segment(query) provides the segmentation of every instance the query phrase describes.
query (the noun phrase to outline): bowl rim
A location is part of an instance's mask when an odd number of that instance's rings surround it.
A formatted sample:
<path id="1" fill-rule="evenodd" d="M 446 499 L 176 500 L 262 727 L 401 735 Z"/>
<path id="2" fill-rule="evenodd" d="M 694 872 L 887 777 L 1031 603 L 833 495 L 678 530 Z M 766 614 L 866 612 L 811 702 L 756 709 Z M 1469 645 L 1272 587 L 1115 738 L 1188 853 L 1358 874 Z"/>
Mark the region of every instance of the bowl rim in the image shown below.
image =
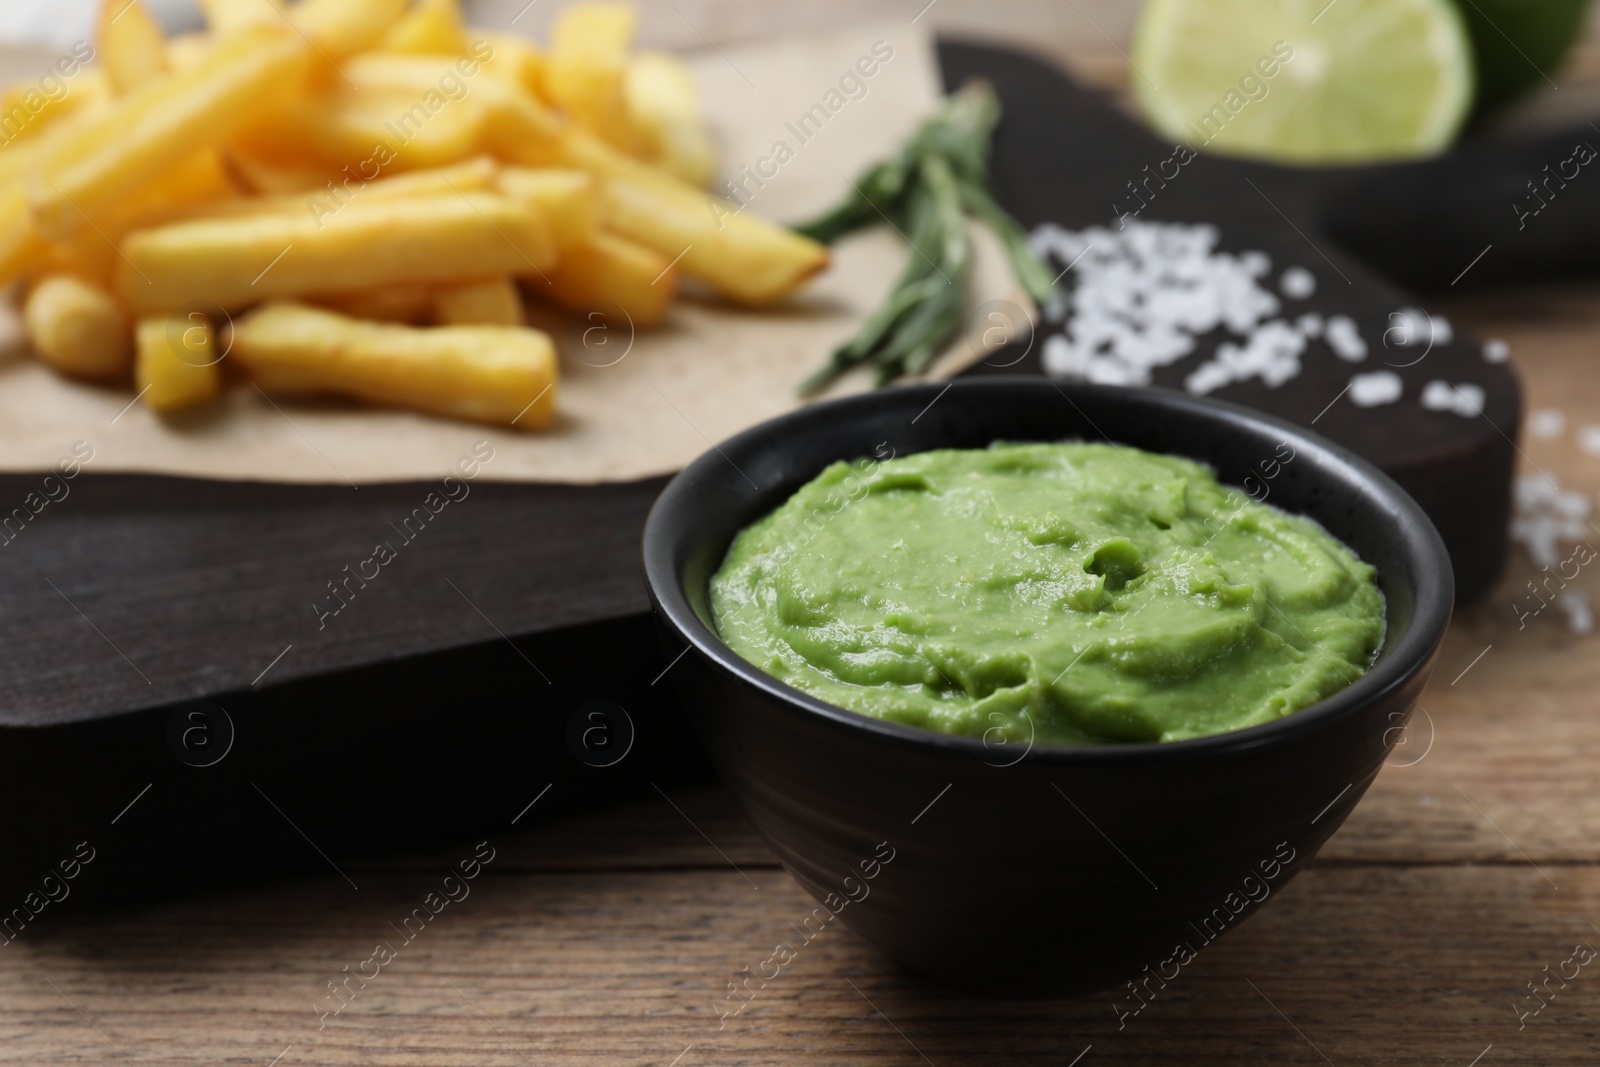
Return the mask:
<path id="1" fill-rule="evenodd" d="M 1228 429 L 1241 422 L 1267 428 L 1351 468 L 1370 497 L 1398 516 L 1400 554 L 1409 558 L 1416 577 L 1410 626 L 1385 657 L 1359 679 L 1317 703 L 1265 724 L 1185 740 L 1071 745 L 1030 742 L 1015 762 L 1061 766 L 1091 766 L 1112 763 L 1167 763 L 1295 741 L 1384 700 L 1406 685 L 1428 664 L 1441 643 L 1453 610 L 1454 580 L 1449 554 L 1432 520 L 1403 488 L 1369 461 L 1302 425 L 1237 403 L 1165 389 L 1097 385 L 1026 376 L 996 377 L 893 387 L 812 404 L 755 425 L 710 448 L 677 474 L 658 496 L 647 517 L 642 544 L 645 584 L 655 612 L 692 650 L 740 682 L 763 692 L 786 710 L 897 746 L 981 758 L 994 753 L 981 738 L 952 734 L 883 720 L 834 705 L 786 684 L 739 655 L 697 616 L 675 571 L 668 529 L 677 512 L 693 513 L 691 484 L 710 467 L 733 463 L 729 456 L 784 437 L 791 428 L 840 410 L 935 399 L 949 389 L 998 398 L 1017 391 L 1054 389 L 1077 408 L 1071 394 L 1108 397 L 1201 415 Z M 1094 422 L 1079 408 L 1079 415 L 1092 427 Z"/>

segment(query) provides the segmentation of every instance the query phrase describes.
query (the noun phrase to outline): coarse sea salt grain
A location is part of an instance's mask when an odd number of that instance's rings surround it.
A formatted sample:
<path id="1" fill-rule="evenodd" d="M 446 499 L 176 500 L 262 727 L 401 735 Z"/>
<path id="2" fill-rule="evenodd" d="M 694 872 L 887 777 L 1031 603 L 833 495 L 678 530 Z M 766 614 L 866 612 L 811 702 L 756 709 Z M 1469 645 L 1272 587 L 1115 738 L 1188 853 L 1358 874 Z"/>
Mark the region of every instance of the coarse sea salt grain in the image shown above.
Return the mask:
<path id="1" fill-rule="evenodd" d="M 1445 316 L 1431 316 L 1420 308 L 1404 307 L 1390 314 L 1390 326 L 1383 335 L 1383 342 L 1386 347 L 1407 347 L 1422 345 L 1429 347 L 1449 344 L 1453 339 L 1453 327 Z"/>
<path id="2" fill-rule="evenodd" d="M 1429 382 L 1424 388 L 1421 397 L 1421 403 L 1425 409 L 1439 411 L 1450 411 L 1462 417 L 1472 418 L 1481 414 L 1486 398 L 1485 390 L 1480 386 L 1472 383 L 1451 383 L 1437 379 Z"/>
<path id="3" fill-rule="evenodd" d="M 1042 308 L 1045 321 L 1065 327 L 1043 344 L 1042 357 L 1046 372 L 1106 384 L 1149 385 L 1154 371 L 1173 364 L 1196 351 L 1197 338 L 1220 328 L 1236 336 L 1219 344 L 1213 357 L 1192 371 L 1184 382 L 1189 393 L 1204 394 L 1235 382 L 1258 379 L 1273 389 L 1299 375 L 1305 345 L 1326 331 L 1320 316 L 1305 315 L 1291 323 L 1279 317 L 1281 300 L 1260 283 L 1271 272 L 1271 259 L 1260 250 L 1233 254 L 1215 250 L 1220 235 L 1214 226 L 1131 220 L 1116 230 L 1102 226 L 1074 232 L 1053 224 L 1040 225 L 1029 237 L 1033 251 L 1071 270 L 1071 290 L 1058 292 Z M 1348 360 L 1364 358 L 1367 349 L 1352 319 L 1344 319 L 1335 348 Z"/>
<path id="4" fill-rule="evenodd" d="M 1343 314 L 1330 317 L 1327 321 L 1324 331 L 1326 341 L 1338 357 L 1349 362 L 1360 362 L 1366 358 L 1368 351 L 1367 344 L 1361 337 L 1353 319 Z"/>
<path id="5" fill-rule="evenodd" d="M 1541 409 L 1533 412 L 1530 417 L 1529 424 L 1530 431 L 1534 437 L 1549 439 L 1557 437 L 1564 431 L 1565 419 L 1561 411 L 1553 409 Z"/>
<path id="6" fill-rule="evenodd" d="M 1578 432 L 1577 437 L 1580 448 L 1589 455 L 1600 456 L 1600 425 L 1591 425 L 1582 426 Z"/>
<path id="7" fill-rule="evenodd" d="M 1524 547 L 1535 564 L 1542 568 L 1555 568 L 1563 559 L 1561 544 L 1576 544 L 1587 539 L 1592 532 L 1588 523 L 1592 507 L 1590 499 L 1583 493 L 1565 489 L 1548 477 L 1541 475 L 1518 476 L 1513 487 L 1513 515 L 1509 531 L 1510 538 Z"/>
<path id="8" fill-rule="evenodd" d="M 1297 266 L 1288 268 L 1280 277 L 1279 286 L 1280 292 L 1285 296 L 1292 299 L 1306 299 L 1314 294 L 1316 287 L 1316 277 L 1307 269 Z"/>
<path id="9" fill-rule="evenodd" d="M 1350 381 L 1348 393 L 1351 402 L 1360 407 L 1366 408 L 1394 403 L 1399 400 L 1403 392 L 1403 383 L 1398 374 L 1385 370 L 1355 375 Z"/>
<path id="10" fill-rule="evenodd" d="M 1534 564 L 1543 572 L 1550 572 L 1564 582 L 1576 576 L 1563 569 L 1568 562 L 1577 561 L 1576 546 L 1589 542 L 1592 531 L 1589 520 L 1594 505 L 1584 493 L 1566 489 L 1545 475 L 1530 475 L 1517 478 L 1513 487 L 1513 514 L 1509 530 L 1510 539 L 1524 547 Z M 1563 588 L 1553 600 L 1565 616 L 1569 630 L 1577 635 L 1593 632 L 1595 620 L 1590 598 L 1584 591 Z"/>
<path id="11" fill-rule="evenodd" d="M 1504 363 L 1508 361 L 1510 354 L 1510 347 L 1506 341 L 1496 338 L 1485 342 L 1482 349 L 1482 355 L 1485 361 L 1492 363 Z"/>

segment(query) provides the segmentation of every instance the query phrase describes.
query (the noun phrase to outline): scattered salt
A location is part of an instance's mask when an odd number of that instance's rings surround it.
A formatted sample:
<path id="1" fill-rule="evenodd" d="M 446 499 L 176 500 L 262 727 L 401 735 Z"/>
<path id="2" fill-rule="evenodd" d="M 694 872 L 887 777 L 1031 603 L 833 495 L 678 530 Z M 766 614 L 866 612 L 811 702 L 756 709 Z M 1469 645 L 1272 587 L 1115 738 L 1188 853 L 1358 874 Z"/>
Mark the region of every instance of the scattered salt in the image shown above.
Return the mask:
<path id="1" fill-rule="evenodd" d="M 1505 363 L 1510 357 L 1510 347 L 1506 341 L 1496 338 L 1485 342 L 1482 349 L 1483 358 L 1490 363 Z"/>
<path id="2" fill-rule="evenodd" d="M 1540 438 L 1553 438 L 1558 436 L 1563 432 L 1565 424 L 1564 415 L 1559 410 L 1551 409 L 1541 409 L 1532 413 L 1529 422 L 1530 433 L 1534 436 Z"/>
<path id="3" fill-rule="evenodd" d="M 1097 226 L 1077 233 L 1049 223 L 1036 229 L 1029 239 L 1035 252 L 1072 266 L 1073 287 L 1045 304 L 1046 321 L 1064 324 L 1064 332 L 1048 339 L 1041 353 L 1047 373 L 1109 384 L 1149 385 L 1154 370 L 1175 363 L 1195 351 L 1197 337 L 1223 327 L 1245 343 L 1219 346 L 1217 357 L 1189 376 L 1190 391 L 1207 392 L 1233 381 L 1257 377 L 1275 386 L 1297 375 L 1306 338 L 1286 322 L 1272 318 L 1280 311 L 1279 299 L 1256 282 L 1271 270 L 1270 258 L 1258 251 L 1235 255 L 1214 250 L 1220 234 L 1214 226 L 1129 220 L 1120 230 Z"/>
<path id="4" fill-rule="evenodd" d="M 1424 388 L 1421 397 L 1422 406 L 1427 410 L 1450 411 L 1463 417 L 1471 418 L 1480 415 L 1487 397 L 1482 386 L 1471 383 L 1451 383 L 1437 379 L 1429 382 Z"/>
<path id="5" fill-rule="evenodd" d="M 1383 370 L 1353 376 L 1350 382 L 1348 394 L 1352 402 L 1359 407 L 1372 407 L 1394 403 L 1402 396 L 1403 386 L 1401 378 L 1392 371 Z"/>
<path id="6" fill-rule="evenodd" d="M 1406 307 L 1390 314 L 1391 326 L 1384 332 L 1383 341 L 1386 346 L 1408 347 L 1418 345 L 1432 346 L 1449 344 L 1453 339 L 1453 327 L 1445 316 L 1431 316 L 1420 308 Z"/>
<path id="7" fill-rule="evenodd" d="M 1562 489 L 1559 484 L 1542 475 L 1518 477 L 1513 486 L 1513 516 L 1508 536 L 1525 547 L 1535 564 L 1542 568 L 1554 568 L 1562 561 L 1561 544 L 1575 544 L 1587 538 L 1591 531 L 1588 521 L 1592 506 L 1588 497 L 1580 492 Z"/>
<path id="8" fill-rule="evenodd" d="M 1581 449 L 1590 455 L 1600 456 L 1600 425 L 1584 425 L 1578 432 L 1578 442 Z"/>
<path id="9" fill-rule="evenodd" d="M 1588 593 L 1567 585 L 1578 573 L 1567 568 L 1576 562 L 1578 568 L 1595 558 L 1592 549 L 1586 557 L 1580 556 L 1580 546 L 1587 546 L 1594 528 L 1590 521 L 1592 503 L 1584 493 L 1565 489 L 1546 475 L 1519 476 L 1513 487 L 1513 515 L 1509 531 L 1510 538 L 1524 547 L 1541 574 L 1528 582 L 1530 594 L 1521 598 L 1526 607 L 1514 605 L 1520 620 L 1539 613 L 1547 604 L 1538 587 L 1555 594 L 1552 602 L 1565 616 L 1569 631 L 1581 635 L 1591 633 L 1595 627 L 1594 610 Z M 1550 588 L 1552 577 L 1559 584 L 1557 591 Z"/>
<path id="10" fill-rule="evenodd" d="M 1306 299 L 1314 294 L 1316 287 L 1316 280 L 1313 274 L 1305 268 L 1296 266 L 1285 270 L 1280 278 L 1279 287 L 1281 293 L 1291 299 Z"/>
<path id="11" fill-rule="evenodd" d="M 1324 321 L 1322 315 L 1315 313 L 1306 313 L 1299 316 L 1295 321 L 1296 328 L 1309 340 L 1314 340 L 1322 336 L 1324 328 Z"/>
<path id="12" fill-rule="evenodd" d="M 1368 351 L 1366 342 L 1361 338 L 1355 322 L 1349 316 L 1340 314 L 1330 317 L 1327 321 L 1324 333 L 1326 341 L 1338 357 L 1349 362 L 1359 362 L 1365 359 Z"/>

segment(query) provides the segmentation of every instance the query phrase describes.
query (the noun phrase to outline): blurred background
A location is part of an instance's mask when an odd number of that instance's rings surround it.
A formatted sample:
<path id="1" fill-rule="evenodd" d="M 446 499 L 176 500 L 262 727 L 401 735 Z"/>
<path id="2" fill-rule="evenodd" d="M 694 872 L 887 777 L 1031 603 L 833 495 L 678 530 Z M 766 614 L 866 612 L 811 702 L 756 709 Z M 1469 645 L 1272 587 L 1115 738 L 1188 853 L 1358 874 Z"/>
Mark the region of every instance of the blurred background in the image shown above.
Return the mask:
<path id="1" fill-rule="evenodd" d="M 1069 0 L 1065 3 L 1034 3 L 1023 0 L 933 0 L 917 20 L 942 34 L 1019 45 L 1064 63 L 1082 82 L 1125 93 L 1133 82 L 1128 59 L 1142 5 L 1136 0 Z M 828 30 L 844 24 L 903 19 L 909 6 L 900 0 L 763 0 L 754 4 L 727 0 L 640 0 L 640 47 L 676 50 Z M 1593 11 L 1573 17 L 1572 11 L 1585 7 L 1583 0 L 1548 0 L 1540 3 L 1486 0 L 1481 5 L 1459 4 L 1469 18 L 1491 18 L 1509 37 L 1490 29 L 1477 37 L 1498 53 L 1506 52 L 1512 38 L 1538 61 L 1538 48 L 1529 49 L 1515 24 L 1524 19 L 1535 27 L 1531 35 L 1543 46 L 1559 48 L 1569 22 L 1580 23 L 1569 51 L 1549 73 L 1560 91 L 1534 92 L 1495 118 L 1488 128 L 1554 126 L 1600 114 L 1600 20 Z M 64 46 L 90 35 L 98 0 L 10 0 L 0 7 L 0 45 Z M 562 6 L 550 0 L 465 0 L 461 6 L 470 23 L 516 29 L 543 38 Z M 194 0 L 148 0 L 148 5 L 171 33 L 198 30 L 204 25 Z"/>

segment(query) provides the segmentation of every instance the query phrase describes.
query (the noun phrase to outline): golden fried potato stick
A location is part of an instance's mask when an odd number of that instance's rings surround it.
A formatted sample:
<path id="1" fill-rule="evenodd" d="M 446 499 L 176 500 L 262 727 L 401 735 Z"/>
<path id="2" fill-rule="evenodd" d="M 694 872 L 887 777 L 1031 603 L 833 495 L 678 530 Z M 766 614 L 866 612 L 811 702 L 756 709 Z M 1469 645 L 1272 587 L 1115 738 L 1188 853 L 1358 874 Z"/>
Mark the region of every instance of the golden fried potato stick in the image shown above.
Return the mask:
<path id="1" fill-rule="evenodd" d="M 159 79 L 168 69 L 166 42 L 161 28 L 140 0 L 102 0 L 98 26 L 99 56 L 111 86 L 117 95 L 124 96 Z"/>
<path id="2" fill-rule="evenodd" d="M 114 264 L 120 258 L 117 245 L 129 232 L 182 219 L 198 211 L 218 212 L 226 205 L 245 204 L 212 149 L 199 152 L 170 169 L 159 180 L 133 192 L 92 219 L 92 225 L 83 226 L 66 242 L 51 242 L 38 259 L 35 269 L 42 273 L 57 272 L 72 273 L 109 289 L 114 285 Z"/>
<path id="3" fill-rule="evenodd" d="M 313 41 L 322 55 L 333 61 L 376 45 L 383 36 L 406 12 L 410 0 L 302 0 L 290 10 L 296 27 Z"/>
<path id="4" fill-rule="evenodd" d="M 821 244 L 709 195 L 625 155 L 583 131 L 573 129 L 562 135 L 562 154 L 569 164 L 581 167 L 601 177 L 601 217 L 606 227 L 673 260 L 685 275 L 703 282 L 727 298 L 750 305 L 768 304 L 789 295 L 829 262 L 828 250 Z"/>
<path id="5" fill-rule="evenodd" d="M 484 103 L 468 97 L 450 101 L 435 89 L 432 96 L 393 90 L 353 89 L 341 84 L 317 95 L 284 94 L 237 133 L 229 146 L 246 156 L 284 162 L 320 163 L 325 170 L 336 171 L 342 166 L 393 171 L 448 165 L 481 152 L 489 113 Z"/>
<path id="6" fill-rule="evenodd" d="M 633 58 L 628 65 L 625 82 L 625 95 L 629 114 L 644 143 L 646 157 L 652 162 L 692 185 L 703 188 L 708 185 L 714 172 L 715 154 L 692 71 L 679 57 L 665 53 L 645 52 Z"/>
<path id="7" fill-rule="evenodd" d="M 25 181 L 51 151 L 93 126 L 110 108 L 110 91 L 102 72 L 91 70 L 78 74 L 79 88 L 63 97 L 48 99 L 32 89 L 19 89 L 0 95 L 0 109 L 14 108 L 0 113 L 0 208 L 0 285 L 7 285 L 37 267 L 49 244 L 38 228 Z"/>
<path id="8" fill-rule="evenodd" d="M 651 325 L 663 320 L 676 290 L 676 272 L 665 256 L 613 234 L 598 230 L 577 246 L 565 250 L 547 285 L 535 277 L 525 280 L 530 292 L 580 313 L 598 312 L 606 314 L 619 307 L 634 325 Z"/>
<path id="9" fill-rule="evenodd" d="M 545 86 L 547 59 L 544 53 L 529 40 L 514 34 L 481 31 L 475 28 L 471 32 L 474 44 L 483 40 L 493 51 L 483 62 L 483 69 L 496 78 L 518 86 L 545 103 L 552 103 Z"/>
<path id="10" fill-rule="evenodd" d="M 340 166 L 359 166 L 362 161 L 352 164 L 347 161 L 332 163 L 326 160 L 302 158 L 286 160 L 273 155 L 277 149 L 269 146 L 249 147 L 242 145 L 235 139 L 220 150 L 227 164 L 247 191 L 267 196 L 277 196 L 302 193 L 322 187 L 326 182 L 334 179 Z"/>
<path id="11" fill-rule="evenodd" d="M 459 0 L 419 0 L 415 7 L 386 31 L 378 46 L 378 50 L 386 52 L 461 55 L 468 51 L 468 41 L 459 6 Z"/>
<path id="12" fill-rule="evenodd" d="M 537 169 L 518 167 L 501 167 L 493 179 L 499 191 L 510 197 L 532 205 L 545 220 L 558 247 L 563 250 L 585 241 L 598 228 L 599 191 L 597 181 L 585 171 L 570 169 Z"/>
<path id="13" fill-rule="evenodd" d="M 637 26 L 637 12 L 631 4 L 591 2 L 568 5 L 557 17 L 551 31 L 551 45 L 543 80 L 551 98 L 582 127 L 625 152 L 637 153 L 643 145 L 631 119 L 624 88 L 631 47 Z"/>
<path id="14" fill-rule="evenodd" d="M 125 379 L 129 370 L 132 341 L 130 323 L 117 302 L 105 291 L 69 275 L 52 275 L 44 279 L 30 291 L 22 311 L 26 334 L 33 349 L 56 370 L 72 376 L 100 380 Z"/>
<path id="15" fill-rule="evenodd" d="M 260 25 L 279 26 L 287 22 L 288 0 L 197 0 L 209 28 L 216 37 L 221 38 Z"/>
<path id="16" fill-rule="evenodd" d="M 33 224 L 31 207 L 19 184 L 8 187 L 0 187 L 0 284 L 8 284 L 22 277 L 45 256 L 49 246 Z"/>
<path id="17" fill-rule="evenodd" d="M 480 191 L 497 191 L 499 166 L 492 156 L 478 156 L 461 163 L 364 181 L 352 167 L 316 186 L 293 193 L 194 204 L 184 217 L 193 219 L 293 213 L 305 213 L 315 220 L 331 217 L 353 201 L 369 202 L 377 200 Z M 543 204 L 534 201 L 535 208 L 546 210 Z"/>
<path id="18" fill-rule="evenodd" d="M 525 316 L 520 293 L 511 278 L 502 276 L 443 288 L 437 293 L 432 318 L 440 326 L 464 325 L 520 326 L 525 324 Z"/>
<path id="19" fill-rule="evenodd" d="M 36 83 L 22 83 L 0 90 L 0 159 L 0 177 L 8 179 L 24 172 L 33 163 L 34 155 L 48 137 L 73 124 L 82 125 L 86 116 L 98 113 L 111 97 L 110 84 L 103 71 L 96 69 L 79 71 L 79 60 L 67 55 L 57 62 L 58 69 L 70 69 L 76 75 L 71 83 L 50 75 Z"/>
<path id="20" fill-rule="evenodd" d="M 411 283 L 402 285 L 389 285 L 374 289 L 343 293 L 312 294 L 305 297 L 309 302 L 338 312 L 349 317 L 371 321 L 423 325 L 430 322 L 434 313 L 438 287 L 432 284 Z"/>
<path id="21" fill-rule="evenodd" d="M 316 219 L 307 214 L 276 214 L 197 220 L 135 232 L 123 242 L 117 287 L 126 303 L 142 313 L 171 311 L 197 301 L 231 311 L 272 297 L 354 291 L 413 282 L 458 282 L 491 274 L 536 273 L 552 269 L 558 255 L 546 225 L 530 207 L 495 193 L 467 193 L 352 202 L 331 217 Z"/>
<path id="22" fill-rule="evenodd" d="M 190 33 L 178 35 L 168 39 L 166 43 L 166 54 L 169 68 L 176 71 L 187 70 L 197 65 L 208 55 L 213 45 L 213 37 L 207 33 Z"/>
<path id="23" fill-rule="evenodd" d="M 87 215 L 91 218 L 131 190 L 158 179 L 164 171 L 198 150 L 218 143 L 249 118 L 273 92 L 296 80 L 309 49 L 303 39 L 289 29 L 257 28 L 245 30 L 219 44 L 205 60 L 190 70 L 172 74 L 115 103 L 104 116 L 50 147 L 38 172 L 30 176 L 29 195 L 36 223 L 46 237 L 68 238 Z"/>
<path id="24" fill-rule="evenodd" d="M 553 416 L 558 363 L 550 336 L 529 328 L 494 326 L 455 326 L 424 328 L 361 321 L 303 305 L 280 303 L 267 305 L 235 323 L 231 359 L 267 393 L 336 393 L 379 404 L 404 407 L 464 419 L 533 430 L 548 426 Z"/>
<path id="25" fill-rule="evenodd" d="M 195 312 L 183 317 L 157 317 L 142 319 L 136 329 L 137 351 L 135 375 L 139 398 L 157 412 L 168 413 L 207 403 L 217 396 L 221 387 L 220 356 L 216 351 L 213 329 L 205 315 Z"/>
<path id="26" fill-rule="evenodd" d="M 500 165 L 493 156 L 479 155 L 444 167 L 422 169 L 392 176 L 381 176 L 360 187 L 359 194 L 371 198 L 389 198 L 473 191 L 487 191 L 497 188 Z"/>
<path id="27" fill-rule="evenodd" d="M 470 55 L 452 60 L 448 57 L 368 53 L 349 59 L 342 70 L 361 95 L 402 94 L 410 110 L 403 112 L 409 123 L 395 117 L 394 124 L 407 130 L 422 127 L 424 114 L 430 106 L 439 117 L 466 103 L 486 109 L 485 146 L 504 158 L 533 165 L 547 165 L 555 160 L 563 121 L 522 84 L 507 77 L 482 76 L 493 68 L 496 54 L 488 41 L 473 41 Z"/>

